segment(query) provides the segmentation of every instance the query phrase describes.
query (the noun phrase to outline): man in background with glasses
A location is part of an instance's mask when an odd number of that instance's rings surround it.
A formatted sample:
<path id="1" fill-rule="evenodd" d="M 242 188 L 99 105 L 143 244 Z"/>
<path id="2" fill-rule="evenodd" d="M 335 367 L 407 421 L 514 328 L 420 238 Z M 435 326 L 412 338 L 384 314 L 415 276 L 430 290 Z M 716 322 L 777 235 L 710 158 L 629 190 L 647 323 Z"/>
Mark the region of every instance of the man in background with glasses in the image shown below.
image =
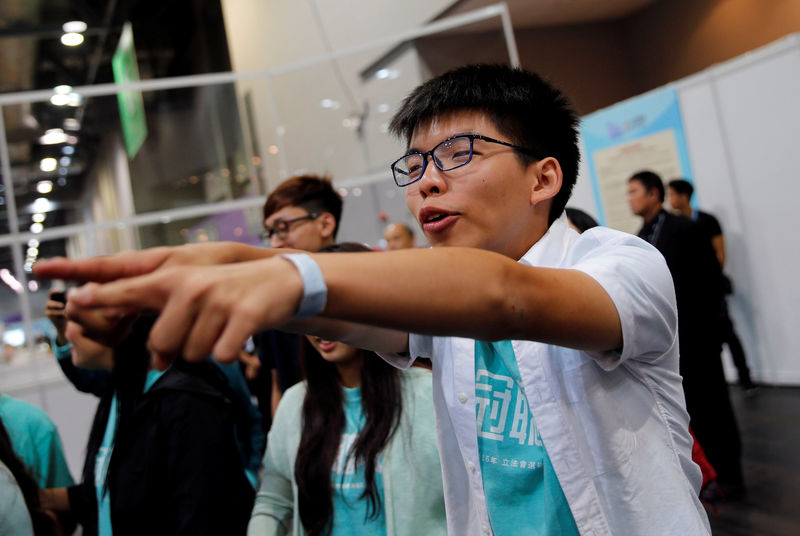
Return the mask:
<path id="1" fill-rule="evenodd" d="M 448 533 L 460 535 L 571 534 L 710 534 L 707 517 L 698 499 L 701 471 L 691 460 L 691 440 L 678 367 L 676 298 L 667 266 L 657 250 L 638 237 L 598 227 L 580 235 L 569 228 L 564 212 L 578 169 L 577 118 L 563 94 L 533 73 L 501 66 L 469 66 L 443 74 L 421 85 L 404 101 L 389 128 L 407 141 L 407 152 L 391 165 L 395 182 L 405 189 L 407 204 L 432 247 L 372 254 L 279 255 L 239 245 L 217 245 L 190 249 L 154 250 L 84 261 L 51 261 L 34 268 L 38 275 L 107 281 L 137 274 L 143 275 L 102 285 L 89 284 L 76 294 L 68 313 L 101 338 L 116 330 L 113 321 L 93 323 L 84 308 L 122 307 L 163 311 L 149 343 L 166 359 L 177 354 L 193 360 L 210 351 L 233 359 L 246 336 L 258 329 L 279 326 L 378 351 L 398 366 L 407 367 L 418 357 L 432 357 L 434 406 L 445 487 Z"/>
<path id="2" fill-rule="evenodd" d="M 273 248 L 287 248 L 312 252 L 335 243 L 343 202 L 341 197 L 334 189 L 330 178 L 307 174 L 292 177 L 278 185 L 268 197 L 263 208 L 264 231 L 261 236 L 266 246 Z M 284 392 L 302 379 L 298 355 L 301 335 L 268 329 L 253 336 L 260 365 L 255 376 L 248 382 L 259 403 L 259 407 L 264 420 L 264 430 L 269 431 L 272 416 Z"/>

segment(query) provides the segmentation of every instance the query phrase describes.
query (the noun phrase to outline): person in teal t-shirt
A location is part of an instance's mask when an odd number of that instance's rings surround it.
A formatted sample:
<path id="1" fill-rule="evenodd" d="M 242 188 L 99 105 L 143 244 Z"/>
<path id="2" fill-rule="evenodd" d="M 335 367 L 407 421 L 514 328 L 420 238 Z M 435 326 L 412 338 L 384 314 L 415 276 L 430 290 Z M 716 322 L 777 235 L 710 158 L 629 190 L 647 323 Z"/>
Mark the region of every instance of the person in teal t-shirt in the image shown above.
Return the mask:
<path id="1" fill-rule="evenodd" d="M 419 369 L 403 373 L 364 350 L 318 337 L 308 337 L 300 347 L 306 381 L 287 390 L 277 409 L 264 460 L 265 472 L 248 529 L 249 536 L 284 535 L 293 525 L 295 535 L 326 534 L 333 536 L 395 536 L 417 534 L 433 536 L 446 534 L 444 500 L 432 408 L 430 371 Z M 333 246 L 339 251 L 366 251 L 358 243 Z"/>
<path id="2" fill-rule="evenodd" d="M 57 427 L 44 411 L 33 405 L 5 394 L 0 394 L 0 415 L 11 439 L 12 446 L 40 487 L 45 488 L 68 486 L 73 485 L 74 481 L 67 464 Z"/>

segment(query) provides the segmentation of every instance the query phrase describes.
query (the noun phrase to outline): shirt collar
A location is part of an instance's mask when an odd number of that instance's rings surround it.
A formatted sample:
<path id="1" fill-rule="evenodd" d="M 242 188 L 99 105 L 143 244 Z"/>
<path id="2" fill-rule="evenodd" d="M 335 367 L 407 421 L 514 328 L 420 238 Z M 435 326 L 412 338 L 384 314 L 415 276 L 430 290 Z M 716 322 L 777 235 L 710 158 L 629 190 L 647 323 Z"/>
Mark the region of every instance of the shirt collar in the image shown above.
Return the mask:
<path id="1" fill-rule="evenodd" d="M 568 247 L 578 238 L 578 233 L 569 226 L 568 220 L 565 211 L 557 220 L 552 223 L 547 231 L 522 257 L 519 261 L 524 264 L 532 266 L 545 267 L 559 267 L 568 251 Z"/>

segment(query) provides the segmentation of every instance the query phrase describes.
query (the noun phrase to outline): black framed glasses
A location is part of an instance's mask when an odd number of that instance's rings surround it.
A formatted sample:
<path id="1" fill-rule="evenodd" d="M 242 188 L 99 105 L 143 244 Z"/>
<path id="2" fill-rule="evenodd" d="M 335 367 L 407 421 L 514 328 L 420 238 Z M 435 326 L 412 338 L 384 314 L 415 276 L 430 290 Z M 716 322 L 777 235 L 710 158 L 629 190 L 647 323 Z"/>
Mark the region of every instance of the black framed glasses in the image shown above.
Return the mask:
<path id="1" fill-rule="evenodd" d="M 412 152 L 398 159 L 390 165 L 395 183 L 401 187 L 407 186 L 421 179 L 427 167 L 429 155 L 439 171 L 450 171 L 469 164 L 473 156 L 474 140 L 480 140 L 510 147 L 521 152 L 535 156 L 537 154 L 532 150 L 486 136 L 474 134 L 462 134 L 446 139 L 427 152 Z"/>
<path id="2" fill-rule="evenodd" d="M 314 212 L 306 215 L 288 220 L 277 220 L 273 227 L 265 227 L 265 231 L 260 234 L 262 241 L 268 242 L 275 235 L 282 239 L 287 238 L 291 229 L 291 225 L 298 222 L 308 220 L 314 220 L 321 214 Z"/>

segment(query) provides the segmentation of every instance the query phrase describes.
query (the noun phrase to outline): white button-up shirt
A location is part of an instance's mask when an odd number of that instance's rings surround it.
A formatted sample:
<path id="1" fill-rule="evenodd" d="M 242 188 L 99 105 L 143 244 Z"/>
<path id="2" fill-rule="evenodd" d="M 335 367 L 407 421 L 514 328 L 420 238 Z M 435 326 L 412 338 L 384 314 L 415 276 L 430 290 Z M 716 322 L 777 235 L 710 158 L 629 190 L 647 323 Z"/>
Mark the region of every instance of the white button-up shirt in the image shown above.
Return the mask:
<path id="1" fill-rule="evenodd" d="M 609 294 L 619 313 L 624 341 L 621 352 L 591 353 L 530 341 L 512 341 L 524 390 L 541 436 L 581 535 L 691 535 L 710 534 L 707 516 L 698 498 L 702 474 L 691 458 L 692 441 L 678 366 L 677 314 L 672 280 L 662 255 L 648 243 L 628 234 L 599 227 L 578 235 L 561 216 L 519 262 L 532 266 L 577 269 L 593 277 Z M 434 369 L 434 398 L 449 534 L 482 536 L 491 532 L 480 467 L 476 428 L 474 340 L 452 337 L 412 336 L 409 341 L 411 359 L 384 355 L 393 364 L 405 368 L 417 357 L 431 357 Z M 535 516 L 537 512 L 519 512 L 520 534 L 525 534 L 525 515 Z"/>

